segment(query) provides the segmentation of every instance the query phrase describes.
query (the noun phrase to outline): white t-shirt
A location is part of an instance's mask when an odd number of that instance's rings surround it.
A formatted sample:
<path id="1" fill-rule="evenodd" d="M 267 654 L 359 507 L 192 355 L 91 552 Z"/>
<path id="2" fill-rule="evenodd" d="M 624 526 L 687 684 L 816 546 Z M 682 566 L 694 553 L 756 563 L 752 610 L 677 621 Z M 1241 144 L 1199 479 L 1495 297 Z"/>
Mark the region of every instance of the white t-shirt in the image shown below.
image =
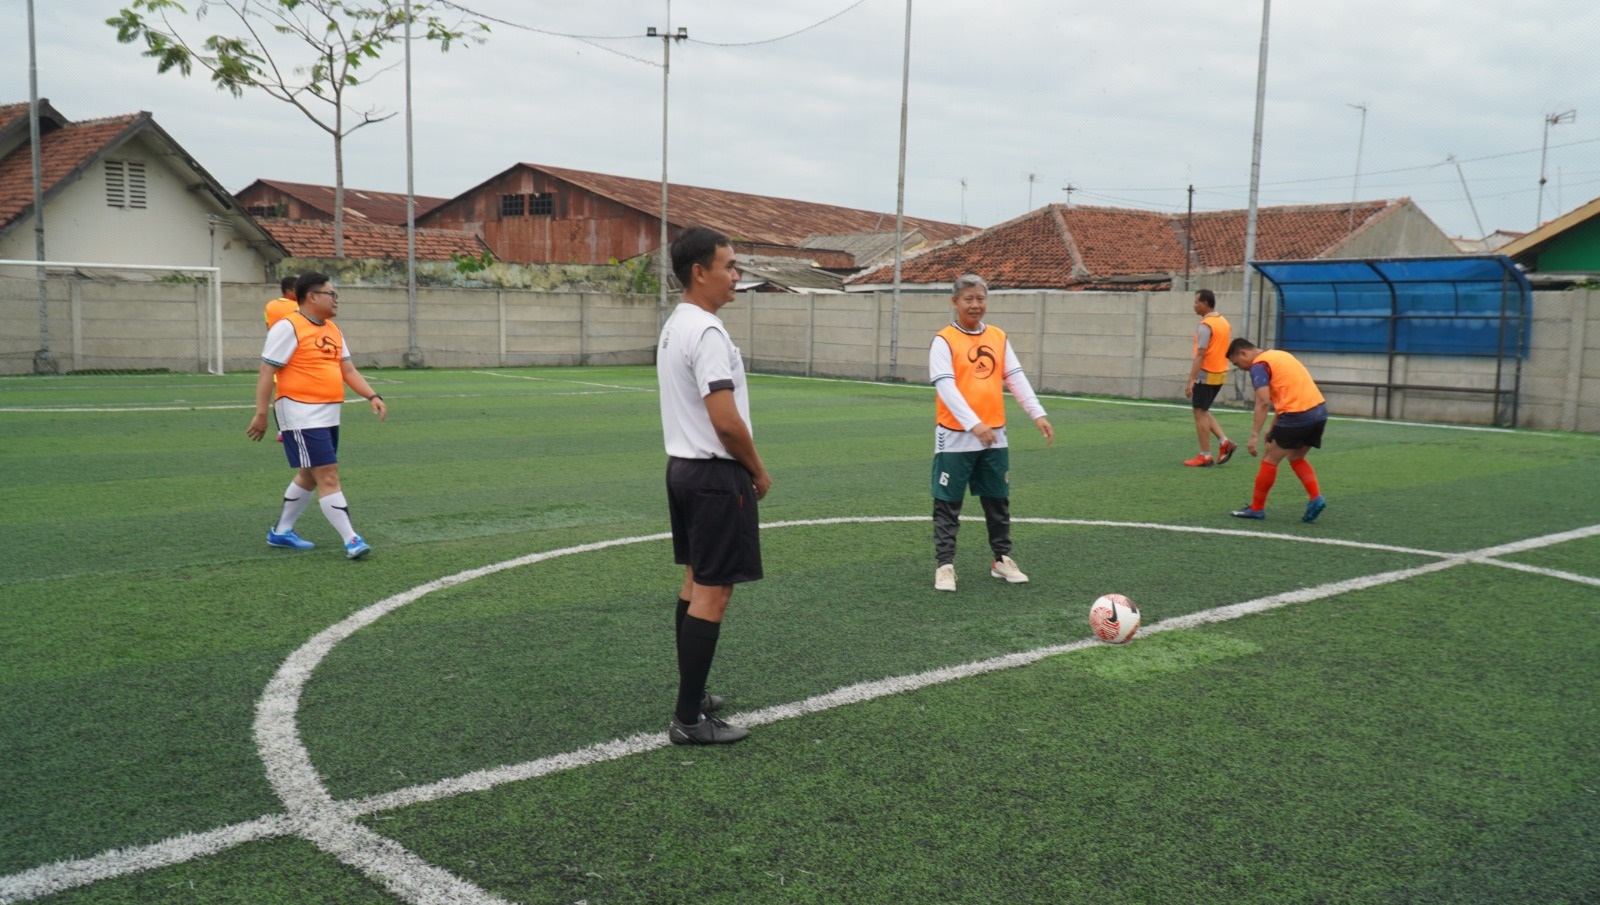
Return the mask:
<path id="1" fill-rule="evenodd" d="M 953 354 L 950 345 L 943 337 L 936 334 L 930 346 L 930 378 L 940 397 L 958 421 L 969 428 L 977 425 L 980 420 L 961 394 L 954 379 Z M 1008 337 L 1004 355 L 1006 371 L 1003 375 L 1004 385 L 1032 419 L 1047 415 L 1028 380 Z M 980 439 L 969 431 L 955 431 L 936 423 L 935 452 L 977 452 L 989 448 L 1006 448 L 1008 444 L 1005 427 L 995 428 L 996 439 L 992 447 L 985 447 Z"/>
<path id="2" fill-rule="evenodd" d="M 669 456 L 681 458 L 732 458 L 713 428 L 704 400 L 710 392 L 731 388 L 738 413 L 750 429 L 748 394 L 741 355 L 719 317 L 693 304 L 681 301 L 664 324 L 657 350 L 657 371 L 665 450 Z"/>
<path id="3" fill-rule="evenodd" d="M 306 403 L 280 397 L 273 403 L 278 430 L 299 430 L 339 426 L 342 403 Z M 268 331 L 261 358 L 266 362 L 279 367 L 286 365 L 298 348 L 298 340 L 292 323 L 285 317 L 276 323 Z M 351 348 L 340 330 L 343 341 L 341 361 L 351 359 Z"/>

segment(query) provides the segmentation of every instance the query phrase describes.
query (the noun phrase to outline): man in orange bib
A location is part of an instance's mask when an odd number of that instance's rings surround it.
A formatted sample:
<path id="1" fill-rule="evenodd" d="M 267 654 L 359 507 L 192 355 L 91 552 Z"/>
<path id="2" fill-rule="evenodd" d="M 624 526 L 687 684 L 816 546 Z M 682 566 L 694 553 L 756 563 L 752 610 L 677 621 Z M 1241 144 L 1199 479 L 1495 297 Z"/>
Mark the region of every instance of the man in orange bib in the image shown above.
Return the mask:
<path id="1" fill-rule="evenodd" d="M 968 273 L 954 282 L 952 301 L 955 320 L 937 333 L 930 348 L 930 379 L 937 392 L 935 450 L 932 474 L 933 517 L 936 560 L 935 590 L 956 591 L 954 560 L 960 511 L 969 486 L 982 503 L 992 552 L 990 575 L 1016 584 L 1029 581 L 1010 557 L 1009 463 L 1002 389 L 1007 389 L 1032 419 L 1050 445 L 1054 432 L 1003 330 L 985 323 L 987 286 L 982 278 Z"/>
<path id="2" fill-rule="evenodd" d="M 1201 319 L 1194 336 L 1193 357 L 1184 394 L 1191 400 L 1200 454 L 1184 462 L 1187 467 L 1205 467 L 1228 462 L 1237 446 L 1228 438 L 1209 409 L 1226 381 L 1228 365 L 1227 352 L 1231 339 L 1231 328 L 1227 320 L 1215 311 L 1216 296 L 1209 288 L 1196 292 L 1193 306 L 1195 312 Z M 1210 441 L 1213 434 L 1220 442 L 1218 455 L 1214 460 L 1210 452 Z"/>
<path id="3" fill-rule="evenodd" d="M 1232 339 L 1227 357 L 1236 367 L 1249 372 L 1255 391 L 1254 419 L 1247 449 L 1252 458 L 1258 455 L 1257 439 L 1267 418 L 1269 405 L 1276 412 L 1265 438 L 1266 444 L 1250 505 L 1230 512 L 1234 517 L 1259 520 L 1265 518 L 1264 509 L 1267 497 L 1276 479 L 1279 462 L 1287 459 L 1310 497 L 1302 518 L 1306 522 L 1315 521 L 1327 505 L 1314 470 L 1306 458 L 1311 447 L 1319 448 L 1328 416 L 1324 397 L 1303 364 L 1286 351 L 1260 349 L 1244 338 Z"/>
<path id="4" fill-rule="evenodd" d="M 334 321 L 339 297 L 324 273 L 302 274 L 295 287 L 300 309 L 279 320 L 268 330 L 256 390 L 256 410 L 246 434 L 253 441 L 261 440 L 266 431 L 269 402 L 281 430 L 285 454 L 296 473 L 285 492 L 280 519 L 267 533 L 267 545 L 302 550 L 316 546 L 294 533 L 294 523 L 316 494 L 325 517 L 343 539 L 346 558 L 359 559 L 372 549 L 353 529 L 339 477 L 337 461 L 340 417 L 346 385 L 366 399 L 381 421 L 386 419 L 386 405 L 352 363 L 351 351 Z"/>
<path id="5" fill-rule="evenodd" d="M 298 276 L 290 275 L 280 279 L 280 297 L 266 303 L 264 310 L 264 317 L 266 325 L 269 329 L 280 320 L 298 309 L 299 303 L 296 298 L 295 288 L 298 280 Z"/>

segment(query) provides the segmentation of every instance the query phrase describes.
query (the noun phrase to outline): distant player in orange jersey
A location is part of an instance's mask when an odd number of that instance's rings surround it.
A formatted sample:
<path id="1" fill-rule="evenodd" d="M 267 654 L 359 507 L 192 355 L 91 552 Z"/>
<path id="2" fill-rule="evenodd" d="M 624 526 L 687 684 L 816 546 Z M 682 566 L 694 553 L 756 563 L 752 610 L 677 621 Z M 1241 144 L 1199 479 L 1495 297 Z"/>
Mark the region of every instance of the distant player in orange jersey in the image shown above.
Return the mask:
<path id="1" fill-rule="evenodd" d="M 1201 319 L 1194 336 L 1193 357 L 1184 393 L 1191 401 L 1199 447 L 1199 454 L 1183 463 L 1188 467 L 1205 467 L 1228 462 L 1237 447 L 1226 435 L 1210 411 L 1211 406 L 1226 380 L 1228 364 L 1227 353 L 1231 339 L 1231 328 L 1227 320 L 1215 311 L 1216 299 L 1212 290 L 1202 289 L 1195 294 L 1194 311 Z M 1210 450 L 1210 442 L 1213 435 L 1220 441 L 1217 458 L 1213 459 Z"/>
<path id="2" fill-rule="evenodd" d="M 295 286 L 299 276 L 292 275 L 283 277 L 280 281 L 280 297 L 266 303 L 264 310 L 264 317 L 266 325 L 269 329 L 279 320 L 298 309 L 299 303 L 296 297 Z"/>
<path id="3" fill-rule="evenodd" d="M 1319 448 L 1328 416 L 1324 398 L 1304 365 L 1288 352 L 1259 349 L 1245 338 L 1232 339 L 1227 357 L 1236 367 L 1249 372 L 1255 391 L 1254 419 L 1247 449 L 1252 458 L 1258 455 L 1258 438 L 1266 421 L 1269 405 L 1276 413 L 1265 436 L 1266 445 L 1255 481 L 1253 497 L 1249 505 L 1230 512 L 1235 518 L 1264 519 L 1266 499 L 1276 479 L 1279 462 L 1287 459 L 1310 497 L 1301 519 L 1306 522 L 1314 522 L 1326 507 L 1314 469 L 1306 459 L 1311 447 Z"/>
<path id="4" fill-rule="evenodd" d="M 933 518 L 936 561 L 935 590 L 956 591 L 954 560 L 960 513 L 968 488 L 982 501 L 992 555 L 990 575 L 1014 584 L 1029 580 L 1010 557 L 1009 460 L 1002 389 L 1008 389 L 1050 444 L 1054 432 L 1004 331 L 983 321 L 987 310 L 987 283 L 980 277 L 969 274 L 954 280 L 952 301 L 954 320 L 935 335 L 930 348 L 930 380 L 937 392 L 935 448 L 932 473 Z"/>

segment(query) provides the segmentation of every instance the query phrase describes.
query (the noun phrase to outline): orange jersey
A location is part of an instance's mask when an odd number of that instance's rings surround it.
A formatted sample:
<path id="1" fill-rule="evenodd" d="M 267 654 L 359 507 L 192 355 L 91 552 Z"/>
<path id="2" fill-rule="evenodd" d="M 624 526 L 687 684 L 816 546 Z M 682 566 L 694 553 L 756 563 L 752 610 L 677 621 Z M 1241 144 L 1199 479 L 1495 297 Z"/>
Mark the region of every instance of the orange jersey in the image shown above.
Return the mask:
<path id="1" fill-rule="evenodd" d="M 298 302 L 289 298 L 281 297 L 268 302 L 264 309 L 264 317 L 266 325 L 269 328 L 284 317 L 298 309 Z"/>
<path id="2" fill-rule="evenodd" d="M 341 330 L 330 320 L 318 325 L 297 310 L 285 319 L 294 327 L 297 342 L 294 353 L 278 372 L 276 398 L 287 398 L 304 403 L 341 403 L 344 397 L 344 381 L 342 367 L 344 345 Z"/>
<path id="3" fill-rule="evenodd" d="M 951 348 L 955 383 L 961 395 L 983 423 L 992 428 L 1001 428 L 1005 425 L 1004 386 L 1006 334 L 999 328 L 987 324 L 980 334 L 968 334 L 952 323 L 939 331 L 937 335 L 944 338 Z M 966 430 L 941 399 L 936 398 L 936 421 L 950 430 L 962 431 Z"/>
<path id="4" fill-rule="evenodd" d="M 1273 407 L 1279 414 L 1304 412 L 1324 403 L 1325 399 L 1304 365 L 1287 352 L 1276 350 L 1265 350 L 1260 352 L 1255 360 L 1254 365 L 1266 365 L 1270 373 L 1269 392 Z"/>
<path id="5" fill-rule="evenodd" d="M 1205 350 L 1201 365 L 1203 371 L 1215 374 L 1225 374 L 1229 366 L 1227 350 L 1231 340 L 1231 327 L 1228 321 L 1220 315 L 1213 312 L 1203 317 L 1201 324 L 1210 328 L 1211 333 L 1210 340 Z M 1194 354 L 1200 354 L 1197 335 L 1193 340 Z"/>

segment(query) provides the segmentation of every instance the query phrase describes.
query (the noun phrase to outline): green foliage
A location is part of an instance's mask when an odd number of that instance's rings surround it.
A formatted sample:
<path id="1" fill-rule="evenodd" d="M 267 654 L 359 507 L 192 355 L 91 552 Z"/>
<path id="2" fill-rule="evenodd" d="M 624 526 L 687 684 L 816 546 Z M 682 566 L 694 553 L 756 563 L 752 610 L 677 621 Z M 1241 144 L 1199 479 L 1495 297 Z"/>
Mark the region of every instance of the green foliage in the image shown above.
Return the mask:
<path id="1" fill-rule="evenodd" d="M 607 263 L 620 267 L 627 276 L 626 292 L 637 294 L 654 295 L 660 292 L 660 279 L 654 268 L 654 259 L 650 256 L 640 256 L 621 263 L 613 256 Z"/>
<path id="2" fill-rule="evenodd" d="M 454 264 L 457 272 L 464 275 L 481 272 L 488 269 L 496 260 L 491 250 L 485 249 L 480 256 L 473 256 L 454 252 L 450 253 L 450 259 Z"/>

